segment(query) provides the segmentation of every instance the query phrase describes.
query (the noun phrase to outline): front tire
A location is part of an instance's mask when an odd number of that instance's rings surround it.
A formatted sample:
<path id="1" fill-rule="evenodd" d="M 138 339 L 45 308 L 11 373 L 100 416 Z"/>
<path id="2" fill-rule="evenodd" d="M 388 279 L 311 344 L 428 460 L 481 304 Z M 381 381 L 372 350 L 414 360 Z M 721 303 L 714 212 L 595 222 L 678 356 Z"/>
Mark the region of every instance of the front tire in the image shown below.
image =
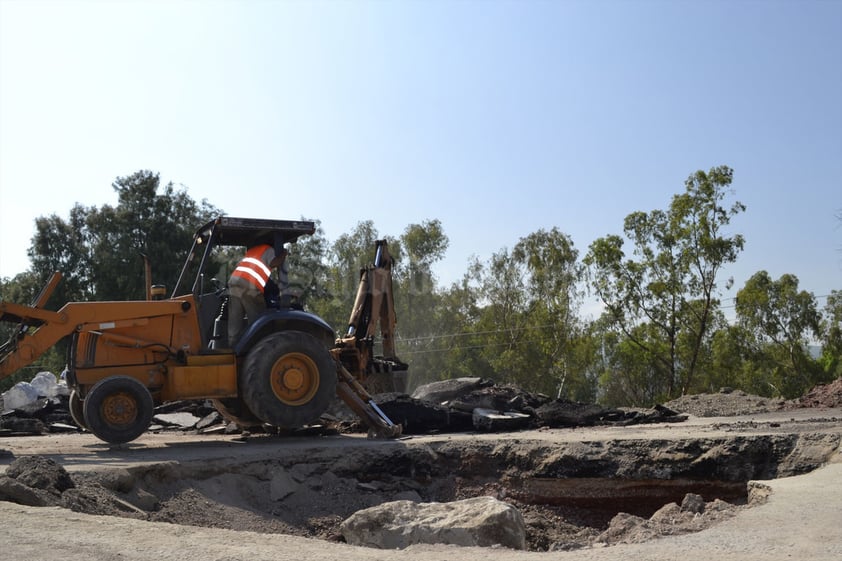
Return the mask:
<path id="1" fill-rule="evenodd" d="M 154 411 L 154 401 L 148 389 L 136 379 L 126 376 L 111 376 L 96 383 L 87 394 L 83 402 L 84 418 L 88 428 L 95 436 L 108 443 L 119 444 L 134 440 L 144 433 L 150 425 Z"/>
<path id="2" fill-rule="evenodd" d="M 268 335 L 250 350 L 245 360 L 242 375 L 240 379 L 243 399 L 248 408 L 259 418 L 268 424 L 284 428 L 296 428 L 313 422 L 327 409 L 336 394 L 337 375 L 336 366 L 326 346 L 312 335 L 298 331 L 284 331 Z"/>

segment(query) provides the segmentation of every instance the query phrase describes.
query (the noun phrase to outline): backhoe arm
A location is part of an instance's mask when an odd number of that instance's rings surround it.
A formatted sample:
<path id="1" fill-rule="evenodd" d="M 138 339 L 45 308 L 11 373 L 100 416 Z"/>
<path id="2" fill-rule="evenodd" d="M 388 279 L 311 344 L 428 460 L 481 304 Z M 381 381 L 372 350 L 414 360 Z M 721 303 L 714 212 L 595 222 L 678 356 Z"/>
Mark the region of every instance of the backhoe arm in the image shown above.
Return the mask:
<path id="1" fill-rule="evenodd" d="M 66 314 L 39 309 L 12 303 L 0 302 L 0 321 L 9 321 L 19 323 L 20 327 L 16 329 L 8 341 L 0 346 L 0 379 L 6 378 L 18 370 L 29 365 L 36 360 L 60 340 L 74 331 L 75 327 L 68 323 Z"/>
<path id="2" fill-rule="evenodd" d="M 396 322 L 392 284 L 392 268 L 393 262 L 385 240 L 376 240 L 375 261 L 361 270 L 358 289 L 348 325 L 347 333 L 340 341 L 346 347 L 357 346 L 362 353 L 360 368 L 364 370 L 372 357 L 368 356 L 369 350 L 359 343 L 373 341 L 379 323 L 384 358 L 396 361 L 394 337 Z"/>
<path id="3" fill-rule="evenodd" d="M 61 279 L 61 274 L 55 271 L 30 306 L 0 301 L 0 321 L 18 324 L 8 341 L 0 345 L 0 379 L 6 378 L 21 368 L 28 366 L 62 338 L 73 331 L 73 326 L 68 324 L 66 314 L 42 309 Z"/>

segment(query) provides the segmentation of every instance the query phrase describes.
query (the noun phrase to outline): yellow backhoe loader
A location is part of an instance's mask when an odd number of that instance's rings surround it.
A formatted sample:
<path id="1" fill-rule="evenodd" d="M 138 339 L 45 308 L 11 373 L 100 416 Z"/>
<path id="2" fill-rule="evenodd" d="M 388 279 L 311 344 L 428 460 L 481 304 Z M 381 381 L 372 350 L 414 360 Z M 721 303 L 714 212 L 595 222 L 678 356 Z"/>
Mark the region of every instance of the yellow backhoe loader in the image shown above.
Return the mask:
<path id="1" fill-rule="evenodd" d="M 223 416 L 243 426 L 268 425 L 293 429 L 316 421 L 338 394 L 368 426 L 370 436 L 395 437 L 402 432 L 377 406 L 365 388 L 370 379 L 385 374 L 404 379 L 407 367 L 394 356 L 393 332 L 395 324 L 391 287 L 391 262 L 385 242 L 377 242 L 377 265 L 363 269 L 354 312 L 350 315 L 353 331 L 337 340 L 335 331 L 323 320 L 282 296 L 273 299 L 262 314 L 250 320 L 245 334 L 231 347 L 225 334 L 227 288 L 211 276 L 218 271 L 221 248 L 269 244 L 280 254 L 285 245 L 315 231 L 314 222 L 219 217 L 198 229 L 176 286 L 168 298 L 163 287 L 152 286 L 148 273 L 146 301 L 69 302 L 55 312 L 43 308 L 62 276 L 56 272 L 30 306 L 0 301 L 0 321 L 16 323 L 12 337 L 0 347 L 0 380 L 32 363 L 62 338 L 70 337 L 66 374 L 70 395 L 70 410 L 75 422 L 108 443 L 124 443 L 136 439 L 149 428 L 156 405 L 173 400 L 210 399 Z M 375 323 L 382 319 L 386 357 L 372 357 Z"/>

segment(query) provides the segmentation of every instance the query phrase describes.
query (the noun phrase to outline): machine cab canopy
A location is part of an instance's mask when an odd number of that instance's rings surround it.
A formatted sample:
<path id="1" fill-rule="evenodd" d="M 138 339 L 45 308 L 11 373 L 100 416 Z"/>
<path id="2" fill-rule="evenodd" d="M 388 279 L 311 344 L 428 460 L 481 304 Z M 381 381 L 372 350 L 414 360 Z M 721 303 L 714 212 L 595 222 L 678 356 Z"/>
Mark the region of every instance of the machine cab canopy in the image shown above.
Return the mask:
<path id="1" fill-rule="evenodd" d="M 231 217 L 223 216 L 210 221 L 196 231 L 192 247 L 173 292 L 173 297 L 191 293 L 200 294 L 204 291 L 205 272 L 212 266 L 211 254 L 215 247 L 250 247 L 254 245 L 267 244 L 273 247 L 278 254 L 286 243 L 294 243 L 300 236 L 311 235 L 315 232 L 315 222 L 299 220 L 298 221 Z"/>

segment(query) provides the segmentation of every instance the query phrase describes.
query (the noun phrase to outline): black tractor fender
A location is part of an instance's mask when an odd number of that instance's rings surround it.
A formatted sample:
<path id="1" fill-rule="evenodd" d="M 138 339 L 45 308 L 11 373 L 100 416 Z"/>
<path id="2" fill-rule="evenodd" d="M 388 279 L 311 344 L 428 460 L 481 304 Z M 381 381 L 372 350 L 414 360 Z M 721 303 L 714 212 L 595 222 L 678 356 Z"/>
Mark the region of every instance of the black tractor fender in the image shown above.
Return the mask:
<path id="1" fill-rule="evenodd" d="M 250 323 L 248 328 L 234 348 L 235 355 L 239 357 L 243 356 L 255 345 L 266 336 L 272 333 L 291 330 L 305 332 L 324 342 L 326 348 L 330 349 L 335 345 L 336 335 L 331 326 L 320 317 L 312 313 L 295 309 L 270 309 L 260 315 L 255 321 Z"/>

